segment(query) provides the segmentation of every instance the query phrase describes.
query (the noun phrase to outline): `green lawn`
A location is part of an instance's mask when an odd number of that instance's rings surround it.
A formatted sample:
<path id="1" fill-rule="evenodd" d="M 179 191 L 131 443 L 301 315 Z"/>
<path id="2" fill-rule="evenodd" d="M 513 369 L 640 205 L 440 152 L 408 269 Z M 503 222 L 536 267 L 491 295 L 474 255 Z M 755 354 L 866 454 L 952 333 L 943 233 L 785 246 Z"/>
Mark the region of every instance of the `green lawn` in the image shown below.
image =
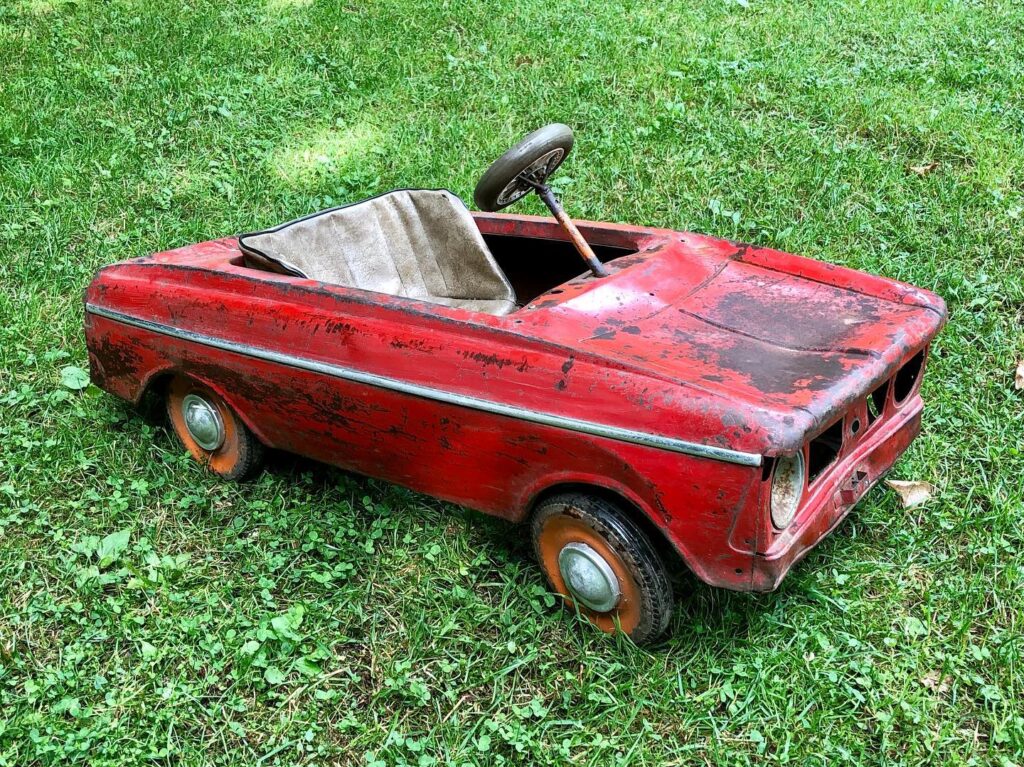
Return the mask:
<path id="1" fill-rule="evenodd" d="M 1024 534 L 1023 392 L 1014 390 L 1013 369 L 1024 356 L 1024 6 L 1015 2 L 915 0 L 642 2 L 500 1 L 324 0 L 260 3 L 0 0 L 0 765 L 71 764 L 593 764 L 1024 764 Z M 400 186 L 449 187 L 466 199 L 487 163 L 528 130 L 555 119 L 575 126 L 578 146 L 561 175 L 565 203 L 574 216 L 691 229 L 774 246 L 916 283 L 944 295 L 952 312 L 929 369 L 925 432 L 892 473 L 938 486 L 933 500 L 907 512 L 890 490 L 878 489 L 773 595 L 734 595 L 685 580 L 668 639 L 648 650 L 596 633 L 553 607 L 522 530 L 393 487 L 280 455 L 255 483 L 223 485 L 192 463 L 162 426 L 93 388 L 76 393 L 73 367 L 85 367 L 81 295 L 95 268 L 114 260 L 262 226 Z"/>

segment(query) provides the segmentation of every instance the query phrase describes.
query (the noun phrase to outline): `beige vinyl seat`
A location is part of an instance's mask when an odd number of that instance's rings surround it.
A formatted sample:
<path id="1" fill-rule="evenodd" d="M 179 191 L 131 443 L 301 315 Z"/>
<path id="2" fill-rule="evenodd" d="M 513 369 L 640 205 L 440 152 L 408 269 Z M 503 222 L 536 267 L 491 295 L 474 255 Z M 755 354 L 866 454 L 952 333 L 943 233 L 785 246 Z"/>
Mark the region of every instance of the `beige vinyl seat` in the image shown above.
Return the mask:
<path id="1" fill-rule="evenodd" d="M 498 315 L 508 314 L 517 308 L 514 290 L 496 263 L 466 206 L 457 196 L 445 190 L 399 190 L 353 204 L 313 214 L 264 231 L 240 235 L 239 243 L 248 266 L 295 275 L 324 282 Z"/>

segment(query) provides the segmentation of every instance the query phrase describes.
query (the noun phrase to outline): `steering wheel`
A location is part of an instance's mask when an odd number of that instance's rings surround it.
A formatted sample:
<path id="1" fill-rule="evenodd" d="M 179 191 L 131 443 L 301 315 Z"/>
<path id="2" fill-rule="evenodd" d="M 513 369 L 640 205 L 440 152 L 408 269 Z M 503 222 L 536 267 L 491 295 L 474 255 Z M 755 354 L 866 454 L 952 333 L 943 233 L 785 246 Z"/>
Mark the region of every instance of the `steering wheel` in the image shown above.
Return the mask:
<path id="1" fill-rule="evenodd" d="M 483 211 L 497 211 L 514 203 L 544 183 L 566 158 L 574 143 L 573 133 L 569 126 L 558 123 L 552 123 L 532 132 L 498 158 L 481 177 L 474 191 L 474 202 Z"/>

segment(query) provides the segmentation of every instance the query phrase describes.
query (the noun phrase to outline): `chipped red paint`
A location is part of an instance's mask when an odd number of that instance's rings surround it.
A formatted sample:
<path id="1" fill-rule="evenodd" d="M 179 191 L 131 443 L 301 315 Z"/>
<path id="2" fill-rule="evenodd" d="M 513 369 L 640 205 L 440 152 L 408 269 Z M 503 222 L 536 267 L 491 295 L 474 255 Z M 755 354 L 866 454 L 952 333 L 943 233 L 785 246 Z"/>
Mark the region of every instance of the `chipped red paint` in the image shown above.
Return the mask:
<path id="1" fill-rule="evenodd" d="M 799 450 L 838 419 L 867 421 L 865 397 L 933 339 L 945 319 L 943 300 L 918 288 L 796 256 L 689 233 L 580 222 L 589 243 L 637 251 L 608 263 L 610 278 L 580 275 L 508 316 L 499 317 L 248 269 L 233 238 L 207 242 L 109 266 L 99 272 L 85 295 L 88 305 L 168 327 L 518 407 L 765 457 L 768 467 L 740 465 L 619 441 L 423 398 L 203 345 L 87 311 L 86 330 L 93 382 L 117 396 L 136 402 L 155 379 L 173 372 L 187 373 L 219 392 L 264 443 L 513 520 L 523 519 L 540 495 L 566 483 L 598 486 L 622 495 L 658 527 L 698 577 L 713 585 L 746 590 L 774 589 L 790 566 L 827 533 L 906 448 L 920 429 L 921 398 L 916 392 L 898 407 L 890 394 L 880 419 L 848 438 L 835 461 L 808 489 L 795 522 L 784 533 L 773 530 L 766 505 L 770 458 Z M 566 237 L 550 218 L 475 213 L 483 234 L 562 240 Z"/>

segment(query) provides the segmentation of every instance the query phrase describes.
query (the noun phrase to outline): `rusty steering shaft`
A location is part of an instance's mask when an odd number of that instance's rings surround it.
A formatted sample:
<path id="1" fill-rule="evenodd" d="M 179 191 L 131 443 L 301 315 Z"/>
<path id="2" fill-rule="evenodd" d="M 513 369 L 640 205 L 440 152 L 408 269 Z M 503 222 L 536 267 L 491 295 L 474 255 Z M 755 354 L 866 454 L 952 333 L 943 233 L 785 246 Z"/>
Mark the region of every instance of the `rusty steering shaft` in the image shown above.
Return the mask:
<path id="1" fill-rule="evenodd" d="M 538 182 L 524 175 L 521 179 L 533 188 L 547 206 L 568 236 L 578 252 L 594 275 L 598 277 L 608 276 L 609 272 L 597 257 L 576 226 L 565 212 L 555 194 L 546 184 Z"/>

